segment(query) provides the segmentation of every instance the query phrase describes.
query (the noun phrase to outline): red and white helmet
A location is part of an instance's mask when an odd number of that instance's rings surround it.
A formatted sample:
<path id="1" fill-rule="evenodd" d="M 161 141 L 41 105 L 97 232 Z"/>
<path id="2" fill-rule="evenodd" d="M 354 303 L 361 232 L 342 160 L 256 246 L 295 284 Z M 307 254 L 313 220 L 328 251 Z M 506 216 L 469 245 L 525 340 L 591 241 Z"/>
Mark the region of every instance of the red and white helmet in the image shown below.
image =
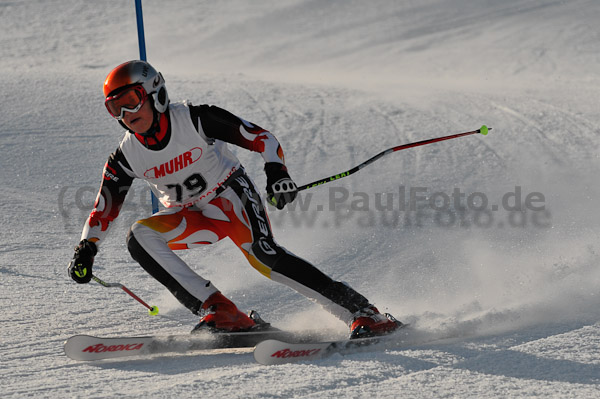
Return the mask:
<path id="1" fill-rule="evenodd" d="M 160 113 L 166 112 L 169 102 L 168 94 L 165 85 L 165 81 L 161 73 L 157 71 L 147 62 L 139 60 L 133 60 L 122 64 L 113 69 L 108 75 L 104 83 L 103 89 L 105 98 L 114 96 L 126 88 L 141 85 L 149 97 L 152 98 L 154 109 Z"/>

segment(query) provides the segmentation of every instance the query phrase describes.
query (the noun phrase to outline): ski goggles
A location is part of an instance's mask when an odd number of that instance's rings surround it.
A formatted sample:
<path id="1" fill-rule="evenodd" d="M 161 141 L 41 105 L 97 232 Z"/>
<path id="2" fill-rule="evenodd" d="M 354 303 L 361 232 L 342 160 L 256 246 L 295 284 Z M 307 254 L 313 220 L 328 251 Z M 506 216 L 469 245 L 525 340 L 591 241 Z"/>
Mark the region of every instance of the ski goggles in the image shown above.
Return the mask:
<path id="1" fill-rule="evenodd" d="M 105 105 L 109 113 L 117 120 L 122 120 L 125 112 L 135 113 L 139 111 L 147 99 L 147 94 L 144 88 L 140 85 L 135 85 L 124 90 L 115 95 L 107 97 L 105 101 Z"/>

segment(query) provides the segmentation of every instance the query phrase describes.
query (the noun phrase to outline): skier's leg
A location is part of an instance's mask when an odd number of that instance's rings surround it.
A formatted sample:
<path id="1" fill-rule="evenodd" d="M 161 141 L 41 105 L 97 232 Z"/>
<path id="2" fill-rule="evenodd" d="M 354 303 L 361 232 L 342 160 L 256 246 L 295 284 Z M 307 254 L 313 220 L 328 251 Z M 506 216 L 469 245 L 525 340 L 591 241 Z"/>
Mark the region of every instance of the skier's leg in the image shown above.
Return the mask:
<path id="1" fill-rule="evenodd" d="M 181 303 L 195 314 L 203 316 L 195 330 L 200 326 L 230 331 L 246 330 L 254 326 L 255 322 L 238 310 L 237 306 L 223 295 L 219 291 L 210 281 L 204 279 L 197 274 L 172 251 L 176 249 L 185 249 L 195 246 L 215 243 L 221 238 L 210 217 L 206 217 L 202 211 L 188 208 L 173 210 L 167 210 L 158 213 L 149 218 L 140 220 L 132 226 L 127 239 L 127 246 L 133 258 L 149 273 L 169 290 Z"/>
<path id="2" fill-rule="evenodd" d="M 198 239 L 213 242 L 219 239 L 218 235 L 211 231 L 207 223 L 206 230 L 201 232 L 201 237 L 193 230 L 199 227 L 190 226 L 189 222 L 194 216 L 187 208 L 174 210 L 166 210 L 158 213 L 149 218 L 140 220 L 131 227 L 127 239 L 128 250 L 134 259 L 151 275 L 168 289 L 181 303 L 195 314 L 199 314 L 203 302 L 218 290 L 210 281 L 206 280 L 197 274 L 173 252 L 173 249 L 183 249 L 188 247 L 186 243 L 179 242 L 181 238 L 186 238 L 195 232 Z"/>
<path id="3" fill-rule="evenodd" d="M 218 201 L 226 201 L 232 215 L 231 219 L 237 219 L 238 228 L 233 226 L 226 232 L 238 247 L 240 247 L 251 265 L 264 275 L 275 281 L 286 285 L 318 303 L 333 314 L 349 325 L 354 321 L 356 314 L 369 307 L 370 303 L 366 298 L 346 284 L 333 280 L 307 261 L 295 255 L 279 245 L 274 241 L 267 215 L 265 211 L 259 194 L 252 181 L 245 175 L 236 179 L 220 197 Z"/>
<path id="4" fill-rule="evenodd" d="M 199 323 L 194 327 L 194 331 L 206 328 L 213 330 L 238 331 L 247 330 L 256 326 L 255 321 L 240 311 L 234 303 L 227 298 L 209 281 L 202 278 L 177 256 L 173 251 L 214 243 L 223 238 L 214 223 L 219 221 L 219 210 L 210 204 L 205 211 L 195 208 L 186 208 L 175 210 L 166 210 L 146 219 L 141 220 L 132 226 L 128 236 L 128 248 L 132 256 L 141 266 L 166 287 L 180 302 L 194 313 L 201 316 Z"/>

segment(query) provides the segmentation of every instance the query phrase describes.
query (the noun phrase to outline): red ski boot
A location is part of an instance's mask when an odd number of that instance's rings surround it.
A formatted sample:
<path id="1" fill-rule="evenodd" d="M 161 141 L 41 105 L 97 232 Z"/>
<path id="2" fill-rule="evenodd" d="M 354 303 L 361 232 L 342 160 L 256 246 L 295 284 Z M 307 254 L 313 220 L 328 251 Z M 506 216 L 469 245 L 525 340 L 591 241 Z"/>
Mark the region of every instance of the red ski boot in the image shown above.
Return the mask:
<path id="1" fill-rule="evenodd" d="M 387 313 L 383 314 L 379 313 L 376 307 L 371 305 L 356 314 L 350 328 L 351 332 L 350 337 L 352 339 L 376 336 L 388 334 L 403 326 L 403 323 L 397 320 L 391 315 Z"/>
<path id="2" fill-rule="evenodd" d="M 219 292 L 213 294 L 202 304 L 201 311 L 202 316 L 199 322 L 192 331 L 193 333 L 202 330 L 207 330 L 213 332 L 237 332 L 248 331 L 256 325 L 255 321 L 245 314 L 240 311 L 233 302 L 228 299 Z"/>

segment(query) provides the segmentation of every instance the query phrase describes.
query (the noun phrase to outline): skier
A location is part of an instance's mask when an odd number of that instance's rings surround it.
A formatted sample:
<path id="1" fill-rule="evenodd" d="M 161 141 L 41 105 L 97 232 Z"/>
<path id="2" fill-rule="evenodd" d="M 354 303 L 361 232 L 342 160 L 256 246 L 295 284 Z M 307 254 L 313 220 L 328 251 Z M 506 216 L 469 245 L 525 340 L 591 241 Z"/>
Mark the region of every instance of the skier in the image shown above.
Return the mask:
<path id="1" fill-rule="evenodd" d="M 380 313 L 366 298 L 344 283 L 333 280 L 308 262 L 298 257 L 276 243 L 258 190 L 226 143 L 230 143 L 261 154 L 265 162 L 264 170 L 267 177 L 267 199 L 280 210 L 296 198 L 297 188 L 287 171 L 281 146 L 273 134 L 216 106 L 194 105 L 187 102 L 170 103 L 163 76 L 147 62 L 136 60 L 121 64 L 111 71 L 104 82 L 105 105 L 109 113 L 127 130 L 117 150 L 110 155 L 103 171 L 103 178 L 94 208 L 84 226 L 81 238 L 68 269 L 70 276 L 78 283 L 88 283 L 91 279 L 94 258 L 112 223 L 118 215 L 134 177 L 147 181 L 165 209 L 133 224 L 128 233 L 127 244 L 131 256 L 151 275 L 162 284 L 186 307 L 201 318 L 193 330 L 226 331 L 234 332 L 258 329 L 262 320 L 256 316 L 244 314 L 210 282 L 197 274 L 173 252 L 216 242 L 227 236 L 239 247 L 251 265 L 266 277 L 288 286 L 316 302 L 349 325 L 352 338 L 389 333 L 403 324 L 389 315 Z"/>

